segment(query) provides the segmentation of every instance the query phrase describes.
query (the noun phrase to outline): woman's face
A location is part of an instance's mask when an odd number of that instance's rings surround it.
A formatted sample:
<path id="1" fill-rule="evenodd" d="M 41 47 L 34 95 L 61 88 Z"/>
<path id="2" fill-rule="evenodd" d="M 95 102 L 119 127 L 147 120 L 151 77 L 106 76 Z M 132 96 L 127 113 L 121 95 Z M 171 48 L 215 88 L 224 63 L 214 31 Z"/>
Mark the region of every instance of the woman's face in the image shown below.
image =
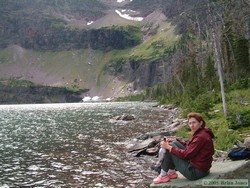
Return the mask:
<path id="1" fill-rule="evenodd" d="M 194 117 L 190 118 L 188 122 L 189 122 L 189 126 L 192 132 L 193 133 L 194 133 L 201 127 L 202 123 L 202 121 L 200 122 L 194 118 L 192 118 Z"/>

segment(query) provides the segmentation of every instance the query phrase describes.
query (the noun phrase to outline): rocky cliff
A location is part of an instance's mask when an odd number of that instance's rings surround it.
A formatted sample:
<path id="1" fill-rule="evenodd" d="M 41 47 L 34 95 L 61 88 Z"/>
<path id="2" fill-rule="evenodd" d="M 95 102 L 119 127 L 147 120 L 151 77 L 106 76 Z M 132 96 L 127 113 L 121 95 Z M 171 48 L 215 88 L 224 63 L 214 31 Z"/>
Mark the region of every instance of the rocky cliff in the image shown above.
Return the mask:
<path id="1" fill-rule="evenodd" d="M 119 76 L 121 79 L 126 80 L 132 85 L 132 90 L 140 90 L 144 88 L 150 87 L 156 84 L 163 83 L 171 79 L 172 73 L 175 67 L 171 65 L 167 66 L 164 66 L 163 62 L 155 60 L 155 61 L 146 60 L 142 60 L 136 61 L 132 60 L 122 64 L 118 67 L 113 67 L 112 65 L 108 67 L 107 66 L 107 71 L 116 76 Z"/>
<path id="2" fill-rule="evenodd" d="M 81 95 L 85 92 L 87 92 L 87 90 L 80 90 L 76 91 L 70 90 L 66 88 L 61 88 L 48 86 L 34 85 L 20 85 L 12 86 L 4 82 L 0 83 L 0 104 L 19 104 L 46 103 L 62 103 L 69 102 L 67 103 L 76 102 L 81 102 L 82 98 Z"/>

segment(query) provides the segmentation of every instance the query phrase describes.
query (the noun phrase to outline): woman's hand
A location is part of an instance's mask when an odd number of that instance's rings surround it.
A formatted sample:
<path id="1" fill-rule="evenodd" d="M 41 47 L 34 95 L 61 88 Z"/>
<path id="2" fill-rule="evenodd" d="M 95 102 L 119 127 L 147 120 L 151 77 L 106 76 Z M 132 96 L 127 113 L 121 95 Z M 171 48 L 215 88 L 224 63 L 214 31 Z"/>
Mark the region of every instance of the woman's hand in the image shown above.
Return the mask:
<path id="1" fill-rule="evenodd" d="M 177 139 L 173 136 L 168 136 L 170 137 L 167 137 L 166 141 L 169 142 L 177 141 L 175 140 Z"/>
<path id="2" fill-rule="evenodd" d="M 162 149 L 163 148 L 164 148 L 170 151 L 171 153 L 172 147 L 173 146 L 169 145 L 169 142 L 167 141 L 162 141 L 160 144 Z"/>

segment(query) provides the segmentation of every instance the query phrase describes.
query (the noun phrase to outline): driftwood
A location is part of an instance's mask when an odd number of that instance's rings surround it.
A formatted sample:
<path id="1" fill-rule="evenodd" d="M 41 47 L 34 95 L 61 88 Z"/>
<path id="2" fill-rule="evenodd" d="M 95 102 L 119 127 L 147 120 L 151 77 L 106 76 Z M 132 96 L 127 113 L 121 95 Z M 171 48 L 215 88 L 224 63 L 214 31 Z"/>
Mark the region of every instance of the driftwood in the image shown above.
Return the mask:
<path id="1" fill-rule="evenodd" d="M 169 131 L 162 131 L 158 130 L 160 131 L 146 133 L 138 137 L 137 139 L 141 140 L 145 140 L 156 136 L 160 136 L 162 137 L 166 136 L 170 136 L 174 135 L 175 132 Z"/>
<path id="2" fill-rule="evenodd" d="M 150 139 L 147 139 L 141 142 L 138 142 L 127 151 L 130 152 L 131 152 L 145 149 L 152 146 L 152 145 L 154 146 L 156 144 L 154 139 L 152 138 L 148 138 Z"/>
<path id="3" fill-rule="evenodd" d="M 132 144 L 134 145 L 128 149 L 128 152 L 133 153 L 135 153 L 135 156 L 138 157 L 143 154 L 152 155 L 157 155 L 160 148 L 160 141 L 162 141 L 164 137 L 176 135 L 175 134 L 178 128 L 184 126 L 183 122 L 179 121 L 176 121 L 169 125 L 167 125 L 158 130 L 153 132 L 149 132 L 142 135 L 138 137 L 136 143 Z"/>
<path id="4" fill-rule="evenodd" d="M 133 145 L 128 150 L 129 153 L 135 153 L 135 156 L 139 156 L 143 154 L 152 155 L 157 155 L 160 148 L 160 144 L 159 144 L 163 138 L 164 137 L 171 136 L 175 135 L 175 134 L 179 127 L 181 127 L 185 124 L 183 119 L 174 119 L 175 116 L 177 116 L 178 109 L 173 107 L 172 105 L 169 105 L 160 107 L 168 110 L 170 115 L 172 114 L 172 116 L 168 116 L 170 117 L 164 121 L 165 125 L 159 129 L 153 132 L 149 132 L 139 136 L 136 138 L 136 142 L 132 141 L 129 145 L 129 146 Z M 131 115 L 123 114 L 124 115 L 117 116 L 113 118 L 110 120 L 111 122 L 122 121 L 130 121 L 135 119 L 135 115 Z"/>
<path id="5" fill-rule="evenodd" d="M 160 149 L 160 143 L 157 144 L 153 147 L 146 149 L 146 153 L 150 155 L 158 155 L 158 153 Z"/>

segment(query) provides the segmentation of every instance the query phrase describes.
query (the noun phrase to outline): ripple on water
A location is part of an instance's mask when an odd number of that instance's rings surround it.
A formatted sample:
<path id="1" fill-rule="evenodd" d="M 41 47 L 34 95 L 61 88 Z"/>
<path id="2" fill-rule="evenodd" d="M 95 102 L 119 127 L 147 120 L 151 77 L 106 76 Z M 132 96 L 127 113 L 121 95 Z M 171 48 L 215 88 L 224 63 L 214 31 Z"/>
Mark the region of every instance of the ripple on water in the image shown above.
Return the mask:
<path id="1" fill-rule="evenodd" d="M 80 104 L 26 105 L 16 105 L 0 106 L 0 150 L 1 154 L 0 159 L 0 188 L 6 187 L 31 186 L 41 187 L 46 186 L 58 187 L 62 186 L 71 187 L 83 186 L 90 187 L 146 187 L 150 182 L 150 172 L 147 158 L 135 158 L 125 152 L 127 140 L 140 134 L 154 129 L 160 127 L 155 120 L 158 112 L 162 118 L 165 112 L 159 111 L 152 111 L 151 104 L 135 103 L 116 103 L 94 104 Z M 137 117 L 135 121 L 127 122 L 110 122 L 109 120 L 116 116 L 122 114 L 133 114 Z"/>

